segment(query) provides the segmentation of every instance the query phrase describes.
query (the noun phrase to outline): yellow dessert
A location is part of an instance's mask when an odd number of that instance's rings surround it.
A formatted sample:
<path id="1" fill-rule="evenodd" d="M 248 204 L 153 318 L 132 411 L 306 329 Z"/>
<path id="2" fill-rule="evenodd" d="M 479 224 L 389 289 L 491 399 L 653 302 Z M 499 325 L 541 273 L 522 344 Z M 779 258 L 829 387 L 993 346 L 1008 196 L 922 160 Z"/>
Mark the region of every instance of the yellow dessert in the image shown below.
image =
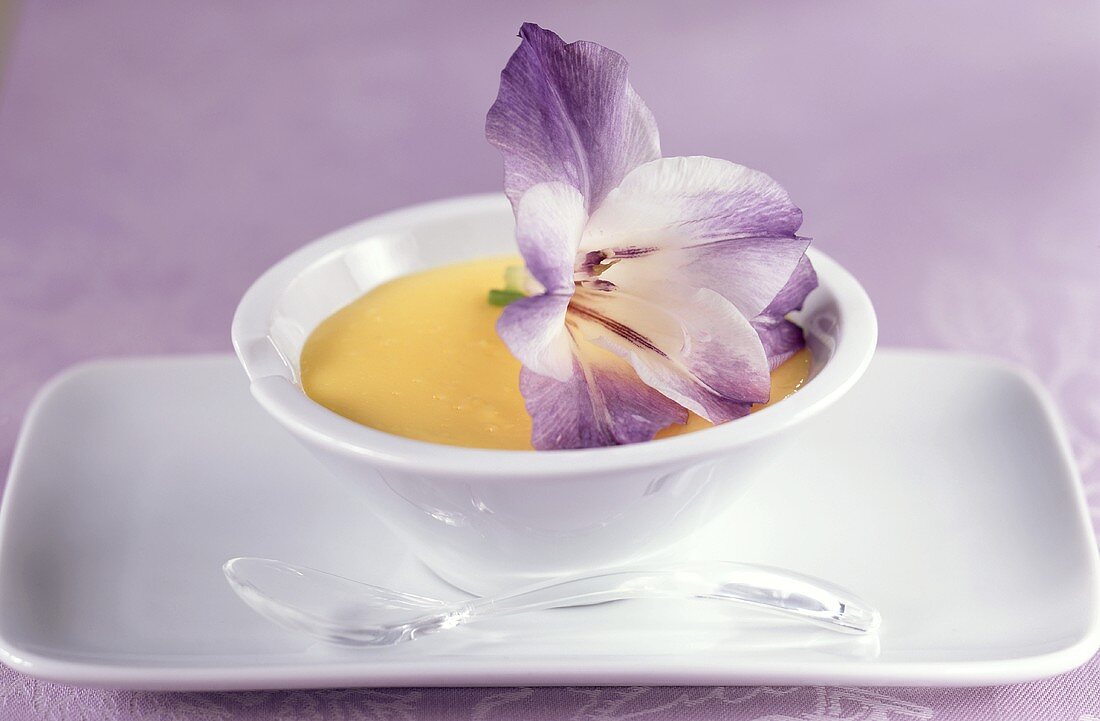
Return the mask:
<path id="1" fill-rule="evenodd" d="M 382 431 L 430 442 L 470 447 L 530 450 L 531 423 L 518 387 L 520 365 L 496 334 L 495 323 L 503 308 L 487 303 L 487 290 L 499 286 L 506 267 L 521 262 L 513 256 L 470 261 L 403 276 L 376 287 L 322 322 L 308 338 L 300 358 L 302 387 L 310 398 L 342 416 Z M 773 372 L 771 404 L 795 392 L 808 378 L 811 355 L 804 349 Z M 663 437 L 704 429 L 712 424 L 693 414 L 686 424 L 669 427 L 657 435 Z"/>

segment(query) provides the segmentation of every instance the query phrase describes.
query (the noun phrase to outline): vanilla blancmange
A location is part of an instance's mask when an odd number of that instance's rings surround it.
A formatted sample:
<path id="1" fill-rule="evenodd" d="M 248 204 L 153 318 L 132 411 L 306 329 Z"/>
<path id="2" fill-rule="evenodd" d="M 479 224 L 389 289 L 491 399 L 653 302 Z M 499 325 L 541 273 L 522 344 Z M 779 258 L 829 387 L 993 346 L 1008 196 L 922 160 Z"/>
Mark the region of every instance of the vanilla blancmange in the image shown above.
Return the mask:
<path id="1" fill-rule="evenodd" d="M 519 387 L 520 365 L 497 335 L 494 325 L 503 308 L 487 303 L 487 290 L 500 285 L 506 268 L 522 261 L 512 257 L 473 260 L 403 276 L 376 287 L 323 321 L 308 338 L 300 358 L 302 387 L 312 400 L 347 418 L 388 433 L 441 444 L 496 449 L 531 449 L 531 424 Z M 771 404 L 795 392 L 808 379 L 811 357 L 804 349 L 773 371 Z M 687 424 L 672 426 L 660 432 L 657 438 L 704 429 L 712 424 L 692 414 Z"/>

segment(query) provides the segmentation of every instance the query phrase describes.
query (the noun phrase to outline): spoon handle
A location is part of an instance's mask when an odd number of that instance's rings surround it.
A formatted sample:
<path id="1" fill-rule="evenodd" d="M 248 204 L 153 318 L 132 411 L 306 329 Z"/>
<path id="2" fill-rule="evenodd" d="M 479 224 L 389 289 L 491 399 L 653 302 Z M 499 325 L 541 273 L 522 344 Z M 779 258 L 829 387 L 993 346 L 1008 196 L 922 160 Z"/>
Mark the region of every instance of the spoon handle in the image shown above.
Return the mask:
<path id="1" fill-rule="evenodd" d="M 461 623 L 487 618 L 559 607 L 587 605 L 634 598 L 696 598 L 729 601 L 775 612 L 840 632 L 858 634 L 874 630 L 880 623 L 880 616 L 873 607 L 841 587 L 806 575 L 767 566 L 718 561 L 706 561 L 656 568 L 632 568 L 595 575 L 590 574 L 557 580 L 537 586 L 527 587 L 505 595 L 476 599 L 462 605 L 453 618 Z"/>
<path id="2" fill-rule="evenodd" d="M 484 619 L 559 607 L 589 605 L 633 598 L 713 599 L 775 612 L 839 632 L 858 634 L 875 630 L 880 618 L 872 607 L 844 589 L 818 579 L 772 567 L 716 561 L 651 568 L 635 567 L 558 579 L 496 596 L 451 603 L 414 595 L 275 560 L 248 557 L 231 559 L 223 568 L 225 577 L 238 596 L 260 614 L 281 626 L 331 642 L 363 646 L 387 646 Z"/>

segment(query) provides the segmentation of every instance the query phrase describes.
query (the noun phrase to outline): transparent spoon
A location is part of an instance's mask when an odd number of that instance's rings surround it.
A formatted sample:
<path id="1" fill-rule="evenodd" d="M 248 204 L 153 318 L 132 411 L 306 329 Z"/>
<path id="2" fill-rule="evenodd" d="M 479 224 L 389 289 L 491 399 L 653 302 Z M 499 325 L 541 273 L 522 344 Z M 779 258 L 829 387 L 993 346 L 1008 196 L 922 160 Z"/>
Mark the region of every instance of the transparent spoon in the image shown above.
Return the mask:
<path id="1" fill-rule="evenodd" d="M 876 630 L 881 617 L 871 606 L 840 587 L 812 577 L 764 566 L 717 561 L 699 562 L 659 568 L 630 568 L 565 578 L 526 587 L 495 596 L 450 602 L 409 594 L 270 559 L 243 557 L 228 560 L 222 570 L 235 593 L 259 614 L 282 627 L 306 633 L 324 641 L 357 646 L 388 646 L 468 623 L 520 613 L 569 606 L 588 605 L 635 598 L 714 599 L 772 611 L 841 633 L 860 634 Z"/>

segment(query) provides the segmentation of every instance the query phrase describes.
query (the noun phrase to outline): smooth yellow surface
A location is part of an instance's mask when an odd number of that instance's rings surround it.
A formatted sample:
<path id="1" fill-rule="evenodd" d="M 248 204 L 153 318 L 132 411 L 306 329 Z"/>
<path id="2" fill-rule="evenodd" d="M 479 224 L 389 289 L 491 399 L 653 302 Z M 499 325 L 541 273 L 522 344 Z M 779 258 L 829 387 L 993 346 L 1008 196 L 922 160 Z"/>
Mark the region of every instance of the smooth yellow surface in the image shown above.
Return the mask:
<path id="1" fill-rule="evenodd" d="M 495 323 L 502 309 L 486 302 L 488 289 L 502 287 L 505 267 L 521 262 L 514 257 L 471 261 L 404 276 L 377 287 L 323 321 L 306 341 L 300 361 L 303 387 L 310 398 L 345 417 L 389 433 L 442 444 L 501 449 L 530 449 L 531 423 L 518 388 L 520 366 L 496 334 Z M 772 403 L 789 395 L 800 387 L 809 374 L 810 355 L 804 350 L 772 373 Z M 658 438 L 710 427 L 709 423 L 693 415 L 688 423 L 663 430 Z"/>

